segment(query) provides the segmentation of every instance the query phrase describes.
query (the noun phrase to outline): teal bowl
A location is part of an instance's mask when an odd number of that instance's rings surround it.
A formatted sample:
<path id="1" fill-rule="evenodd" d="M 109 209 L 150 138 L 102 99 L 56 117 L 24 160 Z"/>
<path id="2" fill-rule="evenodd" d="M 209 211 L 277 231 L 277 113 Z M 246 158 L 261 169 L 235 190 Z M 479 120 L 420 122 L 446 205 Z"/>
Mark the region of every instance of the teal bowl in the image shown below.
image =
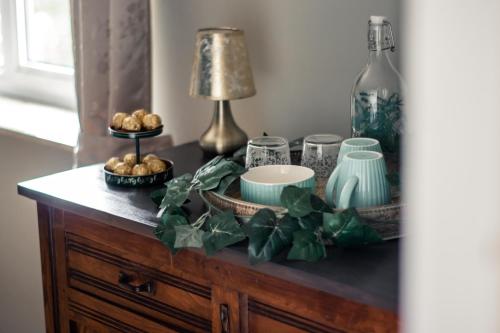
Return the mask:
<path id="1" fill-rule="evenodd" d="M 292 165 L 267 165 L 258 167 L 252 168 L 240 177 L 240 184 L 241 196 L 243 200 L 264 205 L 281 206 L 280 198 L 282 190 L 287 186 L 292 185 L 302 188 L 310 188 L 314 192 L 315 184 L 314 171 L 307 167 Z"/>

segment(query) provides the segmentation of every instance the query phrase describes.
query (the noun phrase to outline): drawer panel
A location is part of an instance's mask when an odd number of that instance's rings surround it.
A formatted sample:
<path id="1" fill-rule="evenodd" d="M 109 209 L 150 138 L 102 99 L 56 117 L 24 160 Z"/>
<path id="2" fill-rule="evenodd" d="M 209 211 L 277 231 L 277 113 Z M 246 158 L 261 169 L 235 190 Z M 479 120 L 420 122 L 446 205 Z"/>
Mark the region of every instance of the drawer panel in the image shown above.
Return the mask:
<path id="1" fill-rule="evenodd" d="M 249 333 L 256 333 L 280 332 L 285 333 L 342 333 L 343 331 L 334 329 L 323 325 L 300 316 L 296 313 L 291 313 L 268 305 L 260 302 L 254 299 L 248 298 L 248 317 Z"/>
<path id="2" fill-rule="evenodd" d="M 249 327 L 249 333 L 267 333 L 271 332 L 290 333 L 309 333 L 306 331 L 298 328 L 262 315 L 257 314 L 250 312 L 248 317 Z"/>
<path id="3" fill-rule="evenodd" d="M 195 331 L 207 331 L 211 325 L 211 292 L 209 288 L 150 268 L 121 258 L 110 251 L 104 251 L 102 245 L 97 249 L 92 242 L 75 235 L 66 234 L 66 246 L 68 273 L 68 282 L 70 287 L 117 303 L 124 307 L 143 314 L 185 326 Z"/>
<path id="4" fill-rule="evenodd" d="M 140 333 L 152 332 L 159 333 L 190 332 L 189 330 L 156 320 L 144 317 L 132 312 L 128 311 L 75 290 L 70 290 L 68 301 L 69 316 L 71 321 L 70 328 L 71 332 L 117 332 Z"/>

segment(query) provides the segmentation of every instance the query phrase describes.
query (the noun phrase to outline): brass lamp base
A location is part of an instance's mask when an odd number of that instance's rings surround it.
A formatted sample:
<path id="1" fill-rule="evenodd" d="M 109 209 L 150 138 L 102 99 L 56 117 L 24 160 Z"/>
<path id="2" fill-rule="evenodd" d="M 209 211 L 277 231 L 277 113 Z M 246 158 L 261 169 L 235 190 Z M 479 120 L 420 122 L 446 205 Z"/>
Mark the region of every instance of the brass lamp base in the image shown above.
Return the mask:
<path id="1" fill-rule="evenodd" d="M 232 115 L 229 101 L 225 100 L 223 101 L 215 101 L 214 113 L 210 127 L 201 135 L 199 142 L 201 147 L 206 153 L 217 155 L 222 155 L 231 153 L 247 143 L 248 139 L 246 134 L 235 122 Z"/>

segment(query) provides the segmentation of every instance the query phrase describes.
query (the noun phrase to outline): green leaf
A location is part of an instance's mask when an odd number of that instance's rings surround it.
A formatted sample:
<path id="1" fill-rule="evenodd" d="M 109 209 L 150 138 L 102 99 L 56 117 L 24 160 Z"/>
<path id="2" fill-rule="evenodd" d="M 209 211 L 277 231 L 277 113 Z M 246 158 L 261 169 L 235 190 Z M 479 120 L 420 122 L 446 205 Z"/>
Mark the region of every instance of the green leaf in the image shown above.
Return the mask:
<path id="1" fill-rule="evenodd" d="M 244 167 L 245 165 L 245 159 L 247 147 L 247 145 L 245 145 L 241 147 L 230 157 L 231 160 L 240 165 Z"/>
<path id="2" fill-rule="evenodd" d="M 331 207 L 319 197 L 313 194 L 312 193 L 310 197 L 311 205 L 312 207 L 315 212 L 325 212 L 332 213 L 333 211 Z"/>
<path id="3" fill-rule="evenodd" d="M 394 93 L 391 97 L 387 99 L 377 96 L 375 101 L 372 97 L 374 92 L 362 92 L 355 99 L 355 111 L 353 121 L 353 125 L 357 134 L 363 137 L 370 137 L 378 139 L 384 152 L 399 153 L 401 130 L 401 109 L 403 102 L 398 94 Z"/>
<path id="4" fill-rule="evenodd" d="M 159 189 L 152 192 L 150 195 L 151 198 L 156 205 L 160 206 L 161 202 L 162 202 L 167 190 L 167 188 L 165 187 L 160 189 Z M 189 198 L 185 200 L 183 204 L 189 203 L 190 202 Z"/>
<path id="5" fill-rule="evenodd" d="M 327 213 L 323 213 L 323 229 L 329 237 L 333 238 L 336 245 L 340 247 L 359 247 L 382 242 L 380 235 L 370 226 L 361 222 L 361 218 L 354 208 L 350 208 L 341 212 L 333 214 Z"/>
<path id="6" fill-rule="evenodd" d="M 175 178 L 166 183 L 167 188 L 163 199 L 160 205 L 160 216 L 167 209 L 175 206 L 180 207 L 187 200 L 190 190 L 192 176 L 189 174 L 185 174 Z"/>
<path id="7" fill-rule="evenodd" d="M 178 185 L 180 186 L 184 186 L 185 183 L 190 183 L 193 178 L 193 177 L 190 173 L 186 173 L 182 175 L 174 178 L 166 182 L 165 185 L 170 186 Z"/>
<path id="8" fill-rule="evenodd" d="M 329 238 L 334 238 L 337 233 L 347 224 L 347 220 L 351 218 L 348 212 L 351 210 L 347 209 L 340 213 L 323 213 L 323 229 L 325 233 L 327 233 Z"/>
<path id="9" fill-rule="evenodd" d="M 150 197 L 157 206 L 159 206 L 161 203 L 166 193 L 166 187 L 153 191 L 150 195 Z"/>
<path id="10" fill-rule="evenodd" d="M 287 246 L 291 243 L 293 236 L 293 232 L 299 229 L 298 221 L 287 214 L 279 221 L 272 210 L 266 208 L 258 211 L 243 228 L 249 239 L 249 243 L 248 250 L 250 263 L 252 264 L 264 261 L 268 261 L 274 256 L 279 253 Z"/>
<path id="11" fill-rule="evenodd" d="M 234 159 L 238 159 L 244 157 L 246 154 L 247 149 L 247 145 L 245 145 L 241 147 L 233 153 L 233 157 Z"/>
<path id="12" fill-rule="evenodd" d="M 180 225 L 175 227 L 176 236 L 174 246 L 174 248 L 180 248 L 191 247 L 198 248 L 203 245 L 202 237 L 203 238 L 204 231 L 199 229 L 194 228 L 189 225 Z"/>
<path id="13" fill-rule="evenodd" d="M 381 243 L 383 241 L 377 231 L 368 225 L 364 224 L 349 223 L 337 237 L 335 240 L 335 244 L 340 247 L 361 247 L 363 246 Z"/>
<path id="14" fill-rule="evenodd" d="M 325 246 L 320 238 L 313 232 L 309 230 L 302 230 L 294 232 L 293 237 L 293 245 L 291 249 L 288 254 L 287 259 L 292 260 L 303 260 L 311 262 L 315 262 L 327 257 L 326 256 L 326 251 Z"/>
<path id="15" fill-rule="evenodd" d="M 194 223 L 190 223 L 193 228 L 205 230 L 203 228 L 206 221 L 210 216 L 210 210 L 208 210 L 208 211 L 199 216 Z"/>
<path id="16" fill-rule="evenodd" d="M 288 209 L 289 214 L 294 217 L 302 217 L 312 212 L 313 208 L 311 204 L 310 194 L 310 189 L 299 188 L 295 186 L 286 186 L 283 190 L 280 197 L 281 203 L 284 207 Z"/>
<path id="17" fill-rule="evenodd" d="M 211 190 L 219 186 L 221 179 L 228 175 L 233 174 L 241 174 L 246 170 L 242 166 L 230 160 L 220 160 L 218 163 L 207 168 L 204 172 L 199 174 L 195 181 L 198 185 L 199 189 L 207 191 L 207 190 Z"/>
<path id="18" fill-rule="evenodd" d="M 221 155 L 219 155 L 217 156 L 202 166 L 198 169 L 193 178 L 193 180 L 197 180 L 200 175 L 204 174 L 207 170 L 208 169 L 214 165 L 215 165 L 221 161 L 224 157 Z"/>
<path id="19" fill-rule="evenodd" d="M 312 212 L 304 216 L 297 218 L 298 224 L 300 225 L 301 229 L 314 231 L 323 224 L 323 212 L 332 212 L 332 210 L 324 201 L 314 194 L 310 194 L 310 199 L 313 210 Z"/>
<path id="20" fill-rule="evenodd" d="M 213 255 L 220 249 L 241 241 L 246 238 L 246 237 L 242 229 L 236 220 L 232 211 L 228 211 L 214 216 L 206 222 L 207 231 L 203 234 L 203 244 L 207 255 Z"/>
<path id="21" fill-rule="evenodd" d="M 221 180 L 216 190 L 216 192 L 220 194 L 224 194 L 232 183 L 240 177 L 240 174 L 236 173 L 238 174 L 232 174 L 228 175 L 221 179 Z"/>
<path id="22" fill-rule="evenodd" d="M 176 233 L 175 226 L 188 225 L 186 218 L 180 215 L 172 215 L 166 214 L 162 216 L 161 223 L 155 228 L 154 233 L 170 250 L 174 255 L 179 250 L 174 247 L 176 237 Z"/>
<path id="23" fill-rule="evenodd" d="M 188 216 L 188 215 L 182 207 L 172 206 L 174 207 L 169 207 L 165 212 L 163 216 L 168 215 L 179 215 L 185 217 L 187 220 Z"/>
<path id="24" fill-rule="evenodd" d="M 317 212 L 313 212 L 309 214 L 299 218 L 297 218 L 299 224 L 302 229 L 306 230 L 315 230 L 320 226 L 322 225 L 323 221 L 323 217 L 322 213 Z"/>

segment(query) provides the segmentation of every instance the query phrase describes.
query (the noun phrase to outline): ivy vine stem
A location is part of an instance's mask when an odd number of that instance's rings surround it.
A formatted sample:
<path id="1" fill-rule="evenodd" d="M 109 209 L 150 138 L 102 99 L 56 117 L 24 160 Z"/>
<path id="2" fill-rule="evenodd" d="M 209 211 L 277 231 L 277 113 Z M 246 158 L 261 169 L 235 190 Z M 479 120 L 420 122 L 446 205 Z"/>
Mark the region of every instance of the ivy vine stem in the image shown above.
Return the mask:
<path id="1" fill-rule="evenodd" d="M 207 218 L 211 217 L 211 208 L 209 207 L 207 211 L 198 217 L 196 221 L 193 224 L 192 222 L 192 227 L 196 229 L 200 229 L 204 224 L 207 219 Z"/>
<path id="2" fill-rule="evenodd" d="M 287 213 L 288 215 L 288 209 L 284 208 L 286 209 L 281 210 L 283 211 L 276 212 L 276 216 L 278 219 L 282 219 Z"/>

